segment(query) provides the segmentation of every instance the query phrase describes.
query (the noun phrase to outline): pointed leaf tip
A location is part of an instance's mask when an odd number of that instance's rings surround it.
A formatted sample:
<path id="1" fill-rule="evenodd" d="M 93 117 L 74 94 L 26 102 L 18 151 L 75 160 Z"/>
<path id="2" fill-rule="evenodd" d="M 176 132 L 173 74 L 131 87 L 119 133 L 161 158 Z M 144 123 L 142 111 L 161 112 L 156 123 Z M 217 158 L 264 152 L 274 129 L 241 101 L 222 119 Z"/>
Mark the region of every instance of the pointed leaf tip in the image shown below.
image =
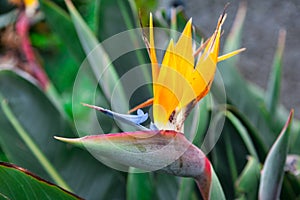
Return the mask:
<path id="1" fill-rule="evenodd" d="M 282 70 L 283 66 L 282 65 L 284 48 L 285 48 L 286 35 L 286 31 L 282 28 L 279 33 L 277 48 L 276 52 L 273 59 L 273 64 L 271 72 L 269 77 L 266 95 L 265 99 L 265 103 L 269 112 L 271 116 L 275 114 L 280 98 L 280 93 L 282 74 Z"/>
<path id="2" fill-rule="evenodd" d="M 54 139 L 65 142 L 67 138 L 60 137 L 58 136 L 54 136 Z"/>
<path id="3" fill-rule="evenodd" d="M 73 144 L 77 143 L 79 140 L 78 138 L 63 138 L 65 137 L 54 136 L 54 139 L 59 140 L 59 141 Z"/>
<path id="4" fill-rule="evenodd" d="M 287 129 L 293 118 L 294 113 L 294 109 L 291 109 L 289 115 L 288 119 L 284 127 L 284 131 Z"/>
<path id="5" fill-rule="evenodd" d="M 283 180 L 284 172 L 284 167 L 287 155 L 289 144 L 289 131 L 287 130 L 292 121 L 294 110 L 292 109 L 286 122 L 281 132 L 275 142 L 272 146 L 266 158 L 262 172 L 261 177 L 259 189 L 259 199 L 269 200 L 274 199 L 279 199 L 281 189 Z"/>

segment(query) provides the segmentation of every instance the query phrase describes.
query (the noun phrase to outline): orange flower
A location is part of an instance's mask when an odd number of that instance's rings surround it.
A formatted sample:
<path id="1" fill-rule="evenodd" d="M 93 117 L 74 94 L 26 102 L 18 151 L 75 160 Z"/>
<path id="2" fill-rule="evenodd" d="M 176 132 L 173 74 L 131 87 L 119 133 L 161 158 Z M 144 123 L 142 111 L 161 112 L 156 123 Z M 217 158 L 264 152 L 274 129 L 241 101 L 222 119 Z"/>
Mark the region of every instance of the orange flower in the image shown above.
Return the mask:
<path id="1" fill-rule="evenodd" d="M 218 62 L 226 59 L 239 53 L 245 49 L 240 49 L 225 55 L 218 57 L 219 52 L 219 48 L 222 26 L 226 18 L 226 14 L 224 12 L 220 17 L 215 31 L 210 38 L 195 51 L 193 50 L 192 27 L 192 18 L 188 21 L 180 37 L 176 43 L 171 40 L 164 56 L 161 64 L 158 63 L 156 55 L 154 40 L 152 15 L 150 13 L 150 40 L 148 44 L 150 58 L 152 67 L 153 89 L 153 98 L 131 110 L 131 111 L 153 104 L 153 113 L 154 123 L 159 130 L 173 130 L 183 132 L 183 123 L 190 111 L 198 101 L 202 99 L 209 91 L 213 80 Z"/>

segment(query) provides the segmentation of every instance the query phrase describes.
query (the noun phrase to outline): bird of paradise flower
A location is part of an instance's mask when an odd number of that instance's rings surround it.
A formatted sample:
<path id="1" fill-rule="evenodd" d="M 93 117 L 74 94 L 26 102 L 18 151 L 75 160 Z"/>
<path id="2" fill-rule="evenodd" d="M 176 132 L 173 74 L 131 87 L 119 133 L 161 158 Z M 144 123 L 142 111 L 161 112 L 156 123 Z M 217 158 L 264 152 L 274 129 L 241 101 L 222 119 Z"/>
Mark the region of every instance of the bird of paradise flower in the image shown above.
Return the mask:
<path id="1" fill-rule="evenodd" d="M 161 64 L 158 63 L 154 41 L 153 24 L 152 16 L 150 13 L 149 31 L 150 39 L 145 41 L 151 61 L 153 85 L 153 98 L 133 108 L 130 112 L 137 111 L 137 115 L 121 114 L 99 107 L 87 104 L 82 104 L 102 112 L 115 119 L 131 125 L 139 129 L 141 131 L 132 132 L 114 133 L 102 135 L 93 135 L 75 139 L 56 137 L 56 139 L 76 145 L 82 145 L 91 150 L 97 155 L 105 157 L 121 164 L 134 167 L 148 171 L 154 171 L 158 170 L 164 172 L 177 176 L 194 178 L 204 199 L 210 199 L 211 194 L 212 176 L 212 167 L 210 162 L 201 150 L 186 139 L 183 132 L 184 121 L 194 107 L 209 91 L 214 78 L 215 73 L 218 62 L 229 58 L 243 51 L 244 49 L 237 50 L 222 56 L 218 56 L 222 29 L 222 26 L 226 18 L 226 13 L 223 13 L 219 18 L 216 29 L 212 35 L 196 50 L 193 49 L 192 31 L 192 19 L 188 21 L 180 37 L 176 43 L 171 40 L 165 53 Z M 144 107 L 153 105 L 153 121 L 148 129 L 141 124 L 147 120 L 148 114 L 144 112 L 140 109 Z"/>

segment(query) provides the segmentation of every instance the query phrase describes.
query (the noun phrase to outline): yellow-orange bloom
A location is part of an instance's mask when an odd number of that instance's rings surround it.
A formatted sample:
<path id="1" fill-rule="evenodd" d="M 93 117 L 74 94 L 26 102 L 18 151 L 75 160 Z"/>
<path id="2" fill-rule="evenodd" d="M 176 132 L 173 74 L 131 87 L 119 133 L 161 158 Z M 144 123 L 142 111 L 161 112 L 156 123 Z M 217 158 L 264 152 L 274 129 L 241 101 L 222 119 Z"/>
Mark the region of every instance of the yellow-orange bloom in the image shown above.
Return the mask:
<path id="1" fill-rule="evenodd" d="M 195 51 L 193 50 L 192 27 L 192 18 L 188 21 L 180 37 L 176 43 L 171 40 L 166 51 L 161 64 L 158 63 L 155 50 L 152 15 L 150 13 L 150 22 L 149 27 L 150 36 L 149 45 L 149 54 L 152 67 L 153 89 L 154 98 L 135 108 L 140 108 L 146 105 L 153 104 L 153 112 L 154 124 L 160 129 L 170 129 L 178 131 L 182 131 L 183 123 L 190 107 L 192 107 L 209 92 L 215 73 L 218 60 L 219 61 L 224 60 L 244 50 L 243 48 L 220 57 L 218 57 L 220 40 L 222 27 L 226 17 L 226 13 L 220 16 L 215 32 L 212 35 L 199 49 Z"/>

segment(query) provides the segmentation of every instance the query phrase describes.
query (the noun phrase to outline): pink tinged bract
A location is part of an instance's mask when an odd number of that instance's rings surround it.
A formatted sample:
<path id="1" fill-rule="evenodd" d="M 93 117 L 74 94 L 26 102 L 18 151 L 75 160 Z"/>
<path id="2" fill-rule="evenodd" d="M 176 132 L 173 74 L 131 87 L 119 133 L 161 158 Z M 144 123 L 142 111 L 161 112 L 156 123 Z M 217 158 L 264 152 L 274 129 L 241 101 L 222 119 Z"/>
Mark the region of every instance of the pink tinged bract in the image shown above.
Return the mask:
<path id="1" fill-rule="evenodd" d="M 177 176 L 186 177 L 191 177 L 195 179 L 204 199 L 209 199 L 211 184 L 211 164 L 202 151 L 185 138 L 185 136 L 181 133 L 173 131 L 164 131 L 142 131 L 95 135 L 88 136 L 80 138 L 68 138 L 54 137 L 58 140 L 87 148 L 95 157 L 100 159 L 104 157 L 121 164 L 147 171 L 160 171 Z"/>

